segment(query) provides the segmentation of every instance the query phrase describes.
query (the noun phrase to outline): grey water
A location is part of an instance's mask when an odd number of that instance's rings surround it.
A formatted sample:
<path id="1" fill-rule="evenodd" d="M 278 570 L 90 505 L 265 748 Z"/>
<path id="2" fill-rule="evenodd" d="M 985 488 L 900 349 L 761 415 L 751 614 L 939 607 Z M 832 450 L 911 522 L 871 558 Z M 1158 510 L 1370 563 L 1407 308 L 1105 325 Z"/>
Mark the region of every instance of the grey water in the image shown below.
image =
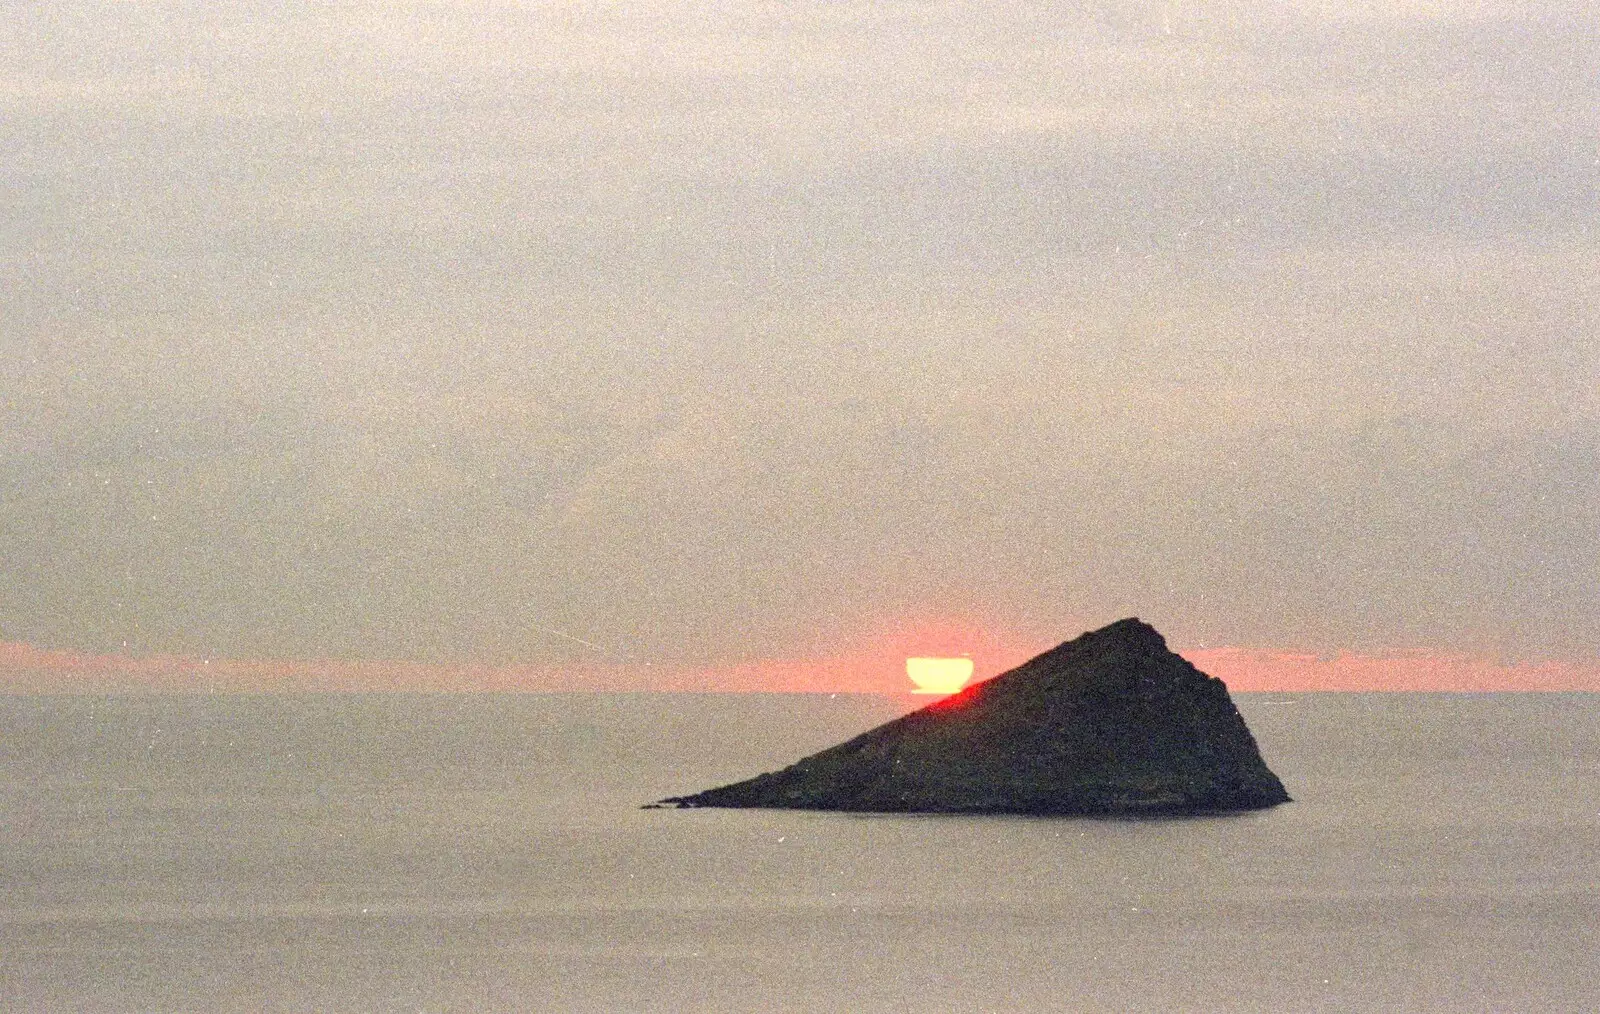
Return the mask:
<path id="1" fill-rule="evenodd" d="M 910 701 L 843 695 L 407 695 L 0 697 L 0 1011 L 335 1011 L 1600 1011 L 1600 695 L 1236 695 L 1241 711 L 1296 802 L 1247 815 L 1143 821 L 641 809 L 640 804 L 773 769 L 909 709 Z"/>

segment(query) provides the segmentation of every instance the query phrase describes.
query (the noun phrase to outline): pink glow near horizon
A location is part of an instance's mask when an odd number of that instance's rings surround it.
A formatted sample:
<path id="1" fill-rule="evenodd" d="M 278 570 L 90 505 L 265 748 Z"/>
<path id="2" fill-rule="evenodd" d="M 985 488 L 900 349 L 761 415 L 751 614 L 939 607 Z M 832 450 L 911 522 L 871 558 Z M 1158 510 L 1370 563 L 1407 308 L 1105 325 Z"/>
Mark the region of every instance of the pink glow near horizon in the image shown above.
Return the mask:
<path id="1" fill-rule="evenodd" d="M 1418 652 L 1383 656 L 1341 653 L 1329 659 L 1300 653 L 1233 647 L 1185 650 L 1182 655 L 1202 670 L 1223 680 L 1234 691 L 1316 692 L 1321 691 L 1442 691 L 1465 692 L 1548 691 L 1600 691 L 1600 661 L 1585 663 L 1555 662 L 1504 664 L 1460 654 Z"/>
<path id="2" fill-rule="evenodd" d="M 769 659 L 711 668 L 672 667 L 643 664 L 595 666 L 440 664 L 387 661 L 202 659 L 182 656 L 129 657 L 44 649 L 17 643 L 0 643 L 0 693 L 190 692 L 393 691 L 630 691 L 868 693 L 895 695 L 909 692 L 900 637 L 877 649 L 816 659 Z M 1600 663 L 1556 662 L 1508 665 L 1462 655 L 1423 653 L 1382 656 L 1342 654 L 1329 658 L 1265 649 L 1218 647 L 1182 651 L 1201 670 L 1224 680 L 1233 691 L 1313 692 L 1318 691 L 1600 691 Z M 1020 648 L 1020 642 L 990 641 L 985 651 L 973 653 L 979 667 L 973 681 L 984 680 L 1026 660 L 1041 647 Z"/>

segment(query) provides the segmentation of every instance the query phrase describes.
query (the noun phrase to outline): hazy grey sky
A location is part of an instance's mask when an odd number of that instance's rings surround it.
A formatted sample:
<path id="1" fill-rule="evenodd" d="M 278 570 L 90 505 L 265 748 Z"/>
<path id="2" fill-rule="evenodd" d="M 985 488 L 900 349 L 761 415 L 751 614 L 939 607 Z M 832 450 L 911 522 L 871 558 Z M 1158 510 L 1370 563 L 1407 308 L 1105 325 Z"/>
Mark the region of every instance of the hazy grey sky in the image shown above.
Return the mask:
<path id="1" fill-rule="evenodd" d="M 1434 647 L 1539 659 L 1600 656 L 1600 19 L 1591 3 L 1028 3 L 56 3 L 0 5 L 0 639 L 93 650 L 472 660 L 560 660 L 588 650 L 550 629 L 606 644 L 617 658 L 697 663 L 810 652 L 908 618 L 956 616 L 1049 638 L 1137 612 L 1181 644 L 1253 643 L 1319 650 Z"/>

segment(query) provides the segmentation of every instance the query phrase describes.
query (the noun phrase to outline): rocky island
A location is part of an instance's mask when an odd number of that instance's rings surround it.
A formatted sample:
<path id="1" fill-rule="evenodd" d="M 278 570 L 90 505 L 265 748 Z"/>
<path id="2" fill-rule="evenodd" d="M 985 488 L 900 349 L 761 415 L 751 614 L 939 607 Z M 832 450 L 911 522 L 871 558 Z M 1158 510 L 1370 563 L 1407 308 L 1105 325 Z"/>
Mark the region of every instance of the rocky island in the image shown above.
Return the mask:
<path id="1" fill-rule="evenodd" d="M 1008 813 L 1048 815 L 1177 815 L 1267 808 L 1291 800 L 1281 782 L 1269 769 L 1222 681 L 1207 675 L 1170 650 L 1155 628 L 1131 617 L 1071 640 L 1020 666 L 773 773 L 661 802 L 680 807 L 782 808 L 868 812 Z"/>

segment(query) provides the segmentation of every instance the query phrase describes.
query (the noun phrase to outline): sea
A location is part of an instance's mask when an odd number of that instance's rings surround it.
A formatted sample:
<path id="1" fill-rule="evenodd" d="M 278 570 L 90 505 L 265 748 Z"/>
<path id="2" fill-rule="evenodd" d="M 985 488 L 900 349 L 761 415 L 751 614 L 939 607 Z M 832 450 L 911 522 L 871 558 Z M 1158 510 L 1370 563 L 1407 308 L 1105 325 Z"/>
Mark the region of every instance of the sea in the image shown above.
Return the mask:
<path id="1" fill-rule="evenodd" d="M 1239 708 L 1295 802 L 1242 815 L 1136 820 L 645 809 L 642 804 L 772 770 L 913 708 L 917 700 L 853 695 L 582 694 L 0 696 L 0 1012 L 1018 1011 L 1109 1012 L 1583 1012 L 1600 1010 L 1600 694 L 1235 694 Z"/>

